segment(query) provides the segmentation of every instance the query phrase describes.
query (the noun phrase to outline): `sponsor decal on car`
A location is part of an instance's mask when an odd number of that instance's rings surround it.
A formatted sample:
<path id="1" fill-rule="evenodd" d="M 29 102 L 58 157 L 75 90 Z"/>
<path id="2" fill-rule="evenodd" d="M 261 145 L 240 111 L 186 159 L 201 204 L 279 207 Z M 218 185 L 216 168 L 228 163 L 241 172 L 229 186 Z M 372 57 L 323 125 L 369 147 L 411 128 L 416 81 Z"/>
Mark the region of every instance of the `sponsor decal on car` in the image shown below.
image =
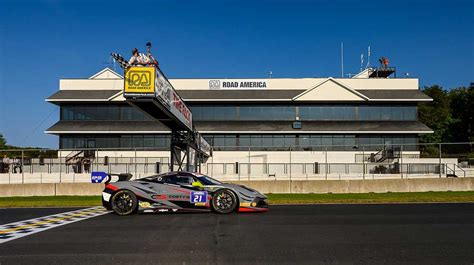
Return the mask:
<path id="1" fill-rule="evenodd" d="M 167 198 L 168 197 L 164 194 L 155 194 L 157 195 L 152 195 L 152 198 L 158 200 L 166 200 Z"/>
<path id="2" fill-rule="evenodd" d="M 140 201 L 139 206 L 143 208 L 147 208 L 151 207 L 151 204 L 148 202 L 141 202 Z"/>
<path id="3" fill-rule="evenodd" d="M 208 196 L 206 191 L 195 191 L 191 192 L 190 202 L 195 204 L 196 205 L 201 204 L 205 205 L 206 201 L 207 203 L 207 198 Z"/>

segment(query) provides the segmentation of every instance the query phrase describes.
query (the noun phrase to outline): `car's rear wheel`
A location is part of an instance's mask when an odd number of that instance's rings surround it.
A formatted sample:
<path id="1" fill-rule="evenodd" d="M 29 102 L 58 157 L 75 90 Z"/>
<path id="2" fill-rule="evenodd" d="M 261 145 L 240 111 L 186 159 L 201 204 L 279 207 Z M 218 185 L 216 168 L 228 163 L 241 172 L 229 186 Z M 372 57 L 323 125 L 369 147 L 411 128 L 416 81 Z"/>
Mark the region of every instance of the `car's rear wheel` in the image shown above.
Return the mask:
<path id="1" fill-rule="evenodd" d="M 227 214 L 232 212 L 236 209 L 238 202 L 238 200 L 235 194 L 235 193 L 228 189 L 222 189 L 215 192 L 211 202 L 212 206 L 212 209 L 216 212 L 222 214 Z"/>
<path id="2" fill-rule="evenodd" d="M 114 212 L 119 215 L 128 215 L 136 213 L 136 212 L 138 208 L 138 201 L 136 195 L 132 192 L 128 190 L 121 190 L 117 192 L 111 197 L 111 207 Z"/>

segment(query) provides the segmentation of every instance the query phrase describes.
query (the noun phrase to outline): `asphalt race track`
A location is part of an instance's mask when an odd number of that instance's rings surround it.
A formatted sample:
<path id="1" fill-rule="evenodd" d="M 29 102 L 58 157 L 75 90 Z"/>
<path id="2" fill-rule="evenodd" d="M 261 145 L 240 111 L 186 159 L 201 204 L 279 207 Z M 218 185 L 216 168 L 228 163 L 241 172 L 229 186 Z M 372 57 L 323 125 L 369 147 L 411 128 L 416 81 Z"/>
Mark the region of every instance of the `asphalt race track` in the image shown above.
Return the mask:
<path id="1" fill-rule="evenodd" d="M 474 264 L 474 204 L 394 204 L 390 205 L 319 205 L 297 206 L 273 206 L 268 213 L 256 214 L 238 214 L 224 215 L 193 213 L 165 213 L 120 217 L 113 214 L 107 214 L 61 226 L 0 244 L 0 264 L 211 264 L 451 264 Z M 68 211 L 72 209 L 0 209 L 0 219 L 1 223 Z"/>

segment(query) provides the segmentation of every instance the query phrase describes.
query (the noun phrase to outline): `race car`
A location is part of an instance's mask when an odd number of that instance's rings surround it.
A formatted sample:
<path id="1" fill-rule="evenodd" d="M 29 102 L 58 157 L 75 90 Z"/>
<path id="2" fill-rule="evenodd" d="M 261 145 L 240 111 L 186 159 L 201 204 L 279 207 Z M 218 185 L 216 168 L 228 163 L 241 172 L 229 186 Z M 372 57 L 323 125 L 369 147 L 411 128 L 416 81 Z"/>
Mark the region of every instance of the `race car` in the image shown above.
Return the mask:
<path id="1" fill-rule="evenodd" d="M 131 180 L 132 175 L 127 173 L 117 174 L 110 174 L 103 172 L 92 172 L 92 182 L 102 182 L 100 176 L 106 179 L 105 188 L 102 193 L 102 200 L 103 206 L 107 209 L 112 210 L 119 215 L 129 215 L 137 213 L 158 212 L 175 212 L 180 211 L 213 212 L 221 214 L 228 214 L 234 212 L 263 212 L 268 210 L 267 197 L 259 192 L 247 187 L 240 185 L 221 182 L 208 176 L 190 172 L 172 172 Z M 112 176 L 118 176 L 118 181 L 111 183 Z"/>

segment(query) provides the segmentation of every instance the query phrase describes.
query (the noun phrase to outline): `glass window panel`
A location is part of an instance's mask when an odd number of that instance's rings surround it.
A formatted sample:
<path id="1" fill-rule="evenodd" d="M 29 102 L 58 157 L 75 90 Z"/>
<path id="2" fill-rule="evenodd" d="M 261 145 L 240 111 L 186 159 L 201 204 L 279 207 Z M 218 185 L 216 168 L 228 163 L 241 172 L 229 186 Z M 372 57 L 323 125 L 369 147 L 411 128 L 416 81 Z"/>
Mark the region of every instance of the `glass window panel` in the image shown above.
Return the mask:
<path id="1" fill-rule="evenodd" d="M 132 137 L 130 136 L 122 136 L 121 139 L 121 147 L 126 148 L 131 148 L 132 146 Z"/>
<path id="2" fill-rule="evenodd" d="M 392 108 L 389 106 L 381 106 L 380 108 L 379 106 L 380 114 L 380 120 L 390 120 L 392 119 L 392 115 L 391 110 Z"/>
<path id="3" fill-rule="evenodd" d="M 214 147 L 223 147 L 225 144 L 225 139 L 223 135 L 215 135 L 214 138 Z"/>
<path id="4" fill-rule="evenodd" d="M 403 108 L 400 106 L 392 106 L 392 120 L 403 120 Z"/>
<path id="5" fill-rule="evenodd" d="M 225 146 L 228 147 L 228 150 L 235 150 L 236 145 L 237 147 L 237 143 L 236 136 L 234 135 L 226 135 L 225 140 Z"/>
<path id="6" fill-rule="evenodd" d="M 273 144 L 276 149 L 279 149 L 285 145 L 285 140 L 284 136 L 280 135 L 275 135 L 273 138 Z"/>
<path id="7" fill-rule="evenodd" d="M 124 105 L 125 106 L 121 106 L 122 116 L 122 120 L 132 120 L 132 108 L 130 106 Z"/>
<path id="8" fill-rule="evenodd" d="M 311 107 L 309 106 L 300 106 L 299 109 L 299 116 L 300 120 L 312 120 L 311 109 Z"/>
<path id="9" fill-rule="evenodd" d="M 299 139 L 298 137 L 299 142 L 299 146 L 304 148 L 305 147 L 309 147 L 311 145 L 310 136 L 311 135 L 299 135 Z"/>
<path id="10" fill-rule="evenodd" d="M 251 135 L 251 141 L 250 143 L 252 147 L 261 147 L 262 145 L 262 136 L 260 135 Z"/>
<path id="11" fill-rule="evenodd" d="M 203 120 L 203 115 L 202 117 L 203 110 L 202 106 L 198 105 L 194 106 L 190 106 L 190 109 L 192 113 L 193 119 L 194 120 Z"/>
<path id="12" fill-rule="evenodd" d="M 412 106 L 408 106 L 406 107 L 402 107 L 403 109 L 403 119 L 406 120 L 416 120 L 416 116 L 417 108 Z"/>
<path id="13" fill-rule="evenodd" d="M 332 141 L 333 139 L 333 150 L 337 151 L 341 151 L 345 149 L 344 144 L 344 136 L 342 135 L 334 135 Z"/>
<path id="14" fill-rule="evenodd" d="M 321 107 L 321 120 L 333 120 L 334 118 L 333 114 L 333 110 L 332 106 L 325 106 Z"/>
<path id="15" fill-rule="evenodd" d="M 370 118 L 370 110 L 369 106 L 364 105 L 360 105 L 358 109 L 359 115 L 359 120 L 369 120 Z"/>
<path id="16" fill-rule="evenodd" d="M 120 146 L 120 140 L 118 136 L 109 136 L 107 140 L 107 146 L 110 148 L 119 148 Z"/>
<path id="17" fill-rule="evenodd" d="M 291 147 L 296 145 L 296 139 L 295 135 L 285 135 L 284 143 L 286 147 Z"/>
<path id="18" fill-rule="evenodd" d="M 357 140 L 358 140 L 358 144 L 360 149 L 363 147 L 365 147 L 366 150 L 371 149 L 370 144 L 370 136 L 366 136 L 362 135 L 364 136 L 359 136 Z"/>
<path id="19" fill-rule="evenodd" d="M 310 141 L 311 147 L 312 145 L 313 150 L 322 150 L 325 149 L 321 147 L 322 143 L 322 140 L 320 135 L 312 135 Z"/>
<path id="20" fill-rule="evenodd" d="M 84 148 L 86 147 L 86 143 L 84 138 L 80 137 L 76 138 L 75 139 L 75 148 Z"/>
<path id="21" fill-rule="evenodd" d="M 155 137 L 152 135 L 146 135 L 144 136 L 143 145 L 144 147 L 149 148 L 155 147 Z"/>
<path id="22" fill-rule="evenodd" d="M 266 149 L 271 149 L 269 148 L 273 147 L 273 136 L 271 135 L 263 135 L 262 138 L 262 146 Z"/>
<path id="23" fill-rule="evenodd" d="M 325 135 L 323 136 L 322 136 L 321 140 L 322 148 L 324 151 L 327 147 L 327 150 L 332 150 L 332 146 L 333 144 L 332 140 L 332 136 Z"/>
<path id="24" fill-rule="evenodd" d="M 155 136 L 155 146 L 159 148 L 169 147 L 169 145 L 167 145 L 166 138 L 165 136 Z"/>
<path id="25" fill-rule="evenodd" d="M 119 120 L 119 106 L 111 105 L 107 107 L 107 120 Z"/>
<path id="26" fill-rule="evenodd" d="M 370 112 L 369 116 L 370 114 L 369 120 L 381 120 L 381 110 L 379 106 L 370 106 Z"/>
<path id="27" fill-rule="evenodd" d="M 356 142 L 355 135 L 345 135 L 344 140 L 345 151 L 346 150 L 351 150 L 355 149 L 352 147 L 356 146 Z"/>
<path id="28" fill-rule="evenodd" d="M 237 118 L 237 107 L 233 106 L 215 106 L 214 109 L 214 120 L 225 120 L 223 121 L 230 120 L 236 120 Z"/>
<path id="29" fill-rule="evenodd" d="M 143 136 L 141 135 L 135 135 L 137 136 L 133 136 L 133 147 L 136 148 L 142 148 L 143 146 Z"/>
<path id="30" fill-rule="evenodd" d="M 382 137 L 380 136 L 371 136 L 370 139 L 370 149 L 377 149 L 377 150 L 382 148 Z"/>
<path id="31" fill-rule="evenodd" d="M 243 147 L 247 147 L 250 146 L 250 136 L 248 135 L 240 135 L 239 138 L 239 146 Z"/>

